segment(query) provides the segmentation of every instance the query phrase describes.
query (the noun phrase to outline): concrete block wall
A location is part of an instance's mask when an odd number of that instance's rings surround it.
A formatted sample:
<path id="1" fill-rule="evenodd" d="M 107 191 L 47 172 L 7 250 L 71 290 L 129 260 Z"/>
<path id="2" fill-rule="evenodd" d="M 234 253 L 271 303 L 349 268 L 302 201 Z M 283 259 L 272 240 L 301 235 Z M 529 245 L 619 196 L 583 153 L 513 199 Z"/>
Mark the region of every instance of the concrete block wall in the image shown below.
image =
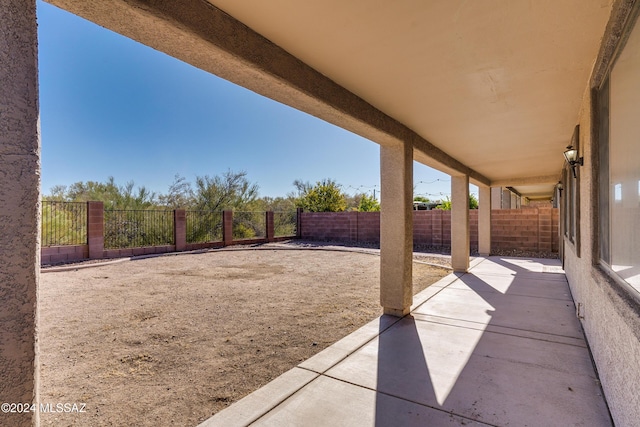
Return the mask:
<path id="1" fill-rule="evenodd" d="M 533 209 L 527 209 L 525 210 L 500 210 L 492 212 L 492 249 L 514 249 L 516 245 L 518 249 L 535 251 L 539 248 L 538 234 L 539 228 L 537 212 Z"/>
<path id="2" fill-rule="evenodd" d="M 558 229 L 559 223 L 559 211 L 550 207 L 537 207 L 533 208 L 512 210 L 498 210 L 492 211 L 492 249 L 518 249 L 531 251 L 558 252 L 559 233 Z"/>
<path id="3" fill-rule="evenodd" d="M 41 264 L 52 264 L 75 261 L 89 258 L 89 245 L 70 245 L 68 246 L 61 246 L 43 247 L 41 250 Z"/>
<path id="4" fill-rule="evenodd" d="M 379 241 L 380 231 L 380 212 L 370 212 L 363 216 L 356 212 L 356 221 L 358 226 L 357 233 L 357 237 L 358 241 L 370 243 L 374 243 Z"/>
<path id="5" fill-rule="evenodd" d="M 530 208 L 531 209 L 492 210 L 492 250 L 520 250 L 554 252 L 558 252 L 558 225 L 559 217 L 558 210 L 548 207 Z M 380 212 L 303 212 L 300 216 L 300 238 L 307 240 L 373 243 L 379 243 L 380 227 Z M 414 245 L 447 248 L 451 246 L 451 211 L 434 210 L 430 211 L 413 211 Z M 469 210 L 470 236 L 470 249 L 475 252 L 478 248 L 478 210 Z"/>

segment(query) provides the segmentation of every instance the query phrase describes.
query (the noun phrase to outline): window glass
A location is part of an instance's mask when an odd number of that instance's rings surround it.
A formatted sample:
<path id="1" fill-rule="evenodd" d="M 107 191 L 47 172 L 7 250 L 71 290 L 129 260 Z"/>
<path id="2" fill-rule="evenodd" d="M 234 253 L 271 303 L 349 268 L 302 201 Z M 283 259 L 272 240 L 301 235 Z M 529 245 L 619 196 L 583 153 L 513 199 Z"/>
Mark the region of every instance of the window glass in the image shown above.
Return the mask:
<path id="1" fill-rule="evenodd" d="M 610 74 L 609 137 L 609 190 L 610 266 L 619 276 L 640 291 L 640 153 L 640 124 L 638 119 L 640 115 L 640 27 L 636 24 L 628 39 Z"/>

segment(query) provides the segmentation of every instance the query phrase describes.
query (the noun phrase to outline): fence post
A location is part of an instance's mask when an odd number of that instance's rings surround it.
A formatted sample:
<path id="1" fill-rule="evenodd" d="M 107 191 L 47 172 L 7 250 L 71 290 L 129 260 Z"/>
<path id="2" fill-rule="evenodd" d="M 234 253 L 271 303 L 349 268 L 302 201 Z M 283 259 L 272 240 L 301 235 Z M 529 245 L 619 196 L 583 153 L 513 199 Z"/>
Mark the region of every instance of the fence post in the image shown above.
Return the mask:
<path id="1" fill-rule="evenodd" d="M 88 224 L 87 229 L 87 235 L 89 255 L 89 259 L 99 259 L 104 257 L 104 206 L 103 202 L 97 202 L 89 201 L 87 204 L 87 220 Z"/>
<path id="2" fill-rule="evenodd" d="M 223 245 L 228 246 L 233 244 L 233 211 L 225 210 L 223 213 Z"/>
<path id="3" fill-rule="evenodd" d="M 296 211 L 296 237 L 301 239 L 302 235 L 302 223 L 301 219 L 303 211 L 303 208 L 297 208 Z"/>
<path id="4" fill-rule="evenodd" d="M 184 209 L 175 209 L 174 212 L 174 237 L 175 251 L 184 251 L 186 248 L 186 213 Z"/>
<path id="5" fill-rule="evenodd" d="M 267 211 L 266 213 L 265 211 L 266 219 L 266 238 L 268 242 L 273 242 L 274 240 L 275 235 L 274 222 L 274 212 L 272 211 Z"/>

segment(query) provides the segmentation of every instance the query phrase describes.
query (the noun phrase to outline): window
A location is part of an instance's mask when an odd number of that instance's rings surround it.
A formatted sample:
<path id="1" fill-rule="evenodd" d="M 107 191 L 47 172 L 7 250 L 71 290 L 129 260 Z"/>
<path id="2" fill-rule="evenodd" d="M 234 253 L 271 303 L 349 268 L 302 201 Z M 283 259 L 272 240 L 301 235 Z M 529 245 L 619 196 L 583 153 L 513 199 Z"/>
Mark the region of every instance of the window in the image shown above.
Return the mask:
<path id="1" fill-rule="evenodd" d="M 615 275 L 640 292 L 640 123 L 638 119 L 640 112 L 640 26 L 634 25 L 609 74 L 603 83 L 598 93 L 599 137 L 599 206 L 600 260 Z"/>

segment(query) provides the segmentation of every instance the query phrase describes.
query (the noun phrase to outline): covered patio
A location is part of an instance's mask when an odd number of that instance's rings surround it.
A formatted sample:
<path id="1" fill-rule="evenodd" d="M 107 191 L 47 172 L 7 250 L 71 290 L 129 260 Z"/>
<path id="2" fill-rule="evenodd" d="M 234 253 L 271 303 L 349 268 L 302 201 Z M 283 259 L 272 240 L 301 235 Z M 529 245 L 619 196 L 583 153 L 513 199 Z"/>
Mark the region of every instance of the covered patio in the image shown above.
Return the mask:
<path id="1" fill-rule="evenodd" d="M 199 427 L 264 425 L 285 426 L 327 426 L 348 425 L 369 426 L 480 425 L 503 426 L 511 425 L 548 426 L 585 425 L 606 426 L 612 423 L 573 304 L 566 278 L 558 260 L 489 257 L 475 259 L 468 273 L 451 274 L 417 295 L 410 314 L 402 318 L 384 315 L 365 326 L 206 421 Z"/>
<path id="2" fill-rule="evenodd" d="M 46 0 L 52 4 L 228 80 L 362 136 L 380 145 L 381 209 L 381 302 L 386 316 L 283 377 L 279 400 L 270 389 L 258 392 L 219 417 L 235 413 L 238 420 L 296 424 L 299 420 L 368 420 L 382 426 L 397 417 L 396 407 L 406 416 L 452 416 L 461 424 L 475 420 L 492 425 L 537 424 L 546 413 L 550 424 L 563 424 L 574 416 L 593 426 L 610 423 L 580 327 L 584 328 L 615 424 L 635 425 L 640 417 L 640 303 L 639 196 L 637 107 L 640 102 L 638 2 L 632 0 L 492 1 L 354 1 L 112 0 Z M 37 298 L 39 277 L 40 156 L 36 0 L 10 0 L 0 5 L 0 26 L 8 36 L 0 40 L 0 98 L 3 102 L 0 118 L 0 236 L 2 311 L 0 393 L 6 402 L 38 401 Z M 469 269 L 469 183 L 479 186 L 478 243 L 480 255 L 491 254 L 491 188 L 510 187 L 531 201 L 561 201 L 560 252 L 566 280 L 558 264 L 490 258 Z M 459 274 L 420 307 L 411 297 L 413 165 L 414 160 L 451 175 L 451 264 Z M 38 425 L 38 413 L 6 417 L 12 425 Z M 570 165 L 561 156 L 571 143 L 576 153 Z M 354 396 L 351 405 L 339 405 L 346 396 Z M 324 400 L 308 398 L 315 389 Z M 248 410 L 257 399 L 259 411 Z"/>

